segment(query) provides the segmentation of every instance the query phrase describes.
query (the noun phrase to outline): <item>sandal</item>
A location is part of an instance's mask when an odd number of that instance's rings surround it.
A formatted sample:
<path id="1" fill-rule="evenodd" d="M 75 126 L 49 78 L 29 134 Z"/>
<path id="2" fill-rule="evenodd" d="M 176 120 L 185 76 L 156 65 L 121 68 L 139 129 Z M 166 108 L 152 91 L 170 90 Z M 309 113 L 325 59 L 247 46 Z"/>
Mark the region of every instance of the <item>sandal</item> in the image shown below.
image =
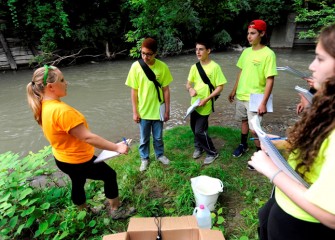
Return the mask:
<path id="1" fill-rule="evenodd" d="M 88 208 L 86 209 L 88 213 L 91 213 L 95 215 L 100 213 L 101 211 L 101 207 L 97 207 L 91 206 L 90 205 L 86 207 Z"/>
<path id="2" fill-rule="evenodd" d="M 110 209 L 108 210 L 108 214 L 111 218 L 115 220 L 120 219 L 125 219 L 131 216 L 136 213 L 136 209 L 133 207 L 128 208 L 120 207 L 118 209 L 114 210 Z"/>
<path id="3" fill-rule="evenodd" d="M 106 209 L 109 209 L 110 207 L 110 203 L 107 199 L 104 201 L 104 205 Z M 123 206 L 122 205 L 122 201 L 119 202 L 119 207 Z"/>

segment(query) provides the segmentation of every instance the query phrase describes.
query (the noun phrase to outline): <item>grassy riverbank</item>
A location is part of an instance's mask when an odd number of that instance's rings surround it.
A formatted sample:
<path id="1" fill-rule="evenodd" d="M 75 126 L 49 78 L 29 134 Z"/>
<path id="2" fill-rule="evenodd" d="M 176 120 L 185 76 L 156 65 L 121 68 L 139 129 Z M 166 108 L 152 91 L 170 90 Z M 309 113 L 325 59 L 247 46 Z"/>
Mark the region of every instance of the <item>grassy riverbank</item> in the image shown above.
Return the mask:
<path id="1" fill-rule="evenodd" d="M 210 127 L 210 134 L 221 156 L 212 164 L 203 167 L 202 162 L 205 156 L 196 160 L 192 159 L 193 147 L 193 135 L 189 127 L 182 126 L 165 131 L 165 140 L 166 154 L 172 162 L 169 166 L 164 166 L 153 159 L 148 170 L 143 173 L 139 172 L 139 158 L 136 142 L 132 147 L 132 151 L 126 156 L 121 156 L 107 162 L 117 171 L 121 200 L 127 205 L 136 207 L 138 211 L 137 216 L 172 216 L 191 215 L 194 208 L 194 197 L 191 187 L 190 178 L 201 175 L 205 175 L 221 179 L 224 185 L 224 191 L 220 195 L 214 213 L 214 229 L 220 229 L 224 233 L 226 240 L 237 239 L 257 239 L 257 212 L 259 208 L 268 198 L 271 190 L 271 186 L 267 179 L 256 172 L 247 171 L 247 161 L 255 149 L 251 147 L 247 155 L 237 159 L 232 157 L 231 153 L 239 142 L 240 130 L 218 127 Z M 1 219 L 0 224 L 1 236 L 33 236 L 39 231 L 38 236 L 44 239 L 52 239 L 56 235 L 58 240 L 63 233 L 66 239 L 100 239 L 104 235 L 126 230 L 128 221 L 112 221 L 103 210 L 96 216 L 77 211 L 70 201 L 70 188 L 67 181 L 66 187 L 57 187 L 50 186 L 39 189 L 34 188 L 19 201 L 10 197 L 0 200 L 0 204 L 5 203 L 16 206 L 10 218 L 6 216 L 9 206 L 5 209 L 0 205 Z M 88 202 L 97 207 L 101 207 L 104 200 L 102 184 L 98 181 L 89 181 L 86 185 Z M 30 157 L 35 164 L 47 157 L 45 152 L 41 152 Z M 29 202 L 31 197 L 41 199 L 40 205 L 38 200 L 29 205 L 22 204 L 23 200 Z M 8 188 L 0 190 L 1 196 L 6 196 L 12 190 Z M 11 230 L 8 226 L 11 218 L 18 216 L 15 223 L 11 223 Z M 34 170 L 29 170 L 31 175 L 41 174 L 36 172 L 36 165 Z M 44 213 L 34 218 L 37 209 Z M 32 222 L 30 226 L 25 225 L 30 217 Z M 14 235 L 22 224 L 20 234 Z M 28 190 L 29 186 L 24 186 L 23 192 Z M 51 181 L 57 185 L 57 178 Z M 35 205 L 31 211 L 25 212 Z M 7 160 L 1 155 L 2 161 Z M 14 156 L 5 157 L 9 160 Z"/>

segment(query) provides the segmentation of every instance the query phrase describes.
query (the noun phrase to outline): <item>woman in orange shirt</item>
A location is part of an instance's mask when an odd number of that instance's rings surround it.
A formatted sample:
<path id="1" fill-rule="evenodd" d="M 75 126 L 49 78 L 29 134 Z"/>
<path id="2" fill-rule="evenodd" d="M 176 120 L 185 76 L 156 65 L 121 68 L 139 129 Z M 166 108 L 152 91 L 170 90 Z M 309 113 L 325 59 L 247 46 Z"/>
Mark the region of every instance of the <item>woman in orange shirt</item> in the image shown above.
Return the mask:
<path id="1" fill-rule="evenodd" d="M 70 177 L 72 184 L 72 189 L 71 196 L 73 203 L 81 209 L 83 208 L 90 209 L 86 204 L 86 199 L 84 187 L 86 179 L 100 180 L 104 181 L 104 189 L 107 200 L 106 202 L 109 207 L 109 213 L 113 219 L 124 218 L 129 216 L 135 209 L 129 209 L 121 208 L 119 199 L 116 172 L 104 162 L 94 163 L 96 156 L 94 156 L 94 147 L 118 152 L 122 154 L 127 154 L 129 149 L 124 142 L 116 144 L 105 139 L 91 132 L 88 127 L 85 117 L 78 111 L 60 100 L 67 95 L 67 82 L 59 69 L 53 66 L 49 66 L 45 65 L 34 72 L 32 80 L 27 86 L 27 95 L 28 103 L 32 110 L 36 121 L 41 126 L 45 136 L 52 146 L 52 151 L 57 165 L 59 169 Z"/>

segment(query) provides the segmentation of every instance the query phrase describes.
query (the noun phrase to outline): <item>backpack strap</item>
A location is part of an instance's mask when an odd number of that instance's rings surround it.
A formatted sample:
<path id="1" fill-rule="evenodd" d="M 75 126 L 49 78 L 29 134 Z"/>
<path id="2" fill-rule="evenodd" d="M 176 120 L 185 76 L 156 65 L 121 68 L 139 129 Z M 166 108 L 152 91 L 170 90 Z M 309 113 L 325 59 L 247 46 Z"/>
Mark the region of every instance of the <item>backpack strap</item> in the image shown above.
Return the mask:
<path id="1" fill-rule="evenodd" d="M 158 81 L 157 82 L 156 76 L 152 70 L 150 68 L 144 61 L 143 59 L 139 59 L 138 61 L 140 64 L 148 79 L 153 82 L 157 91 L 158 98 L 159 102 L 163 101 L 161 99 L 159 88 L 161 88 L 161 86 Z"/>
<path id="2" fill-rule="evenodd" d="M 215 89 L 207 75 L 204 70 L 203 67 L 202 67 L 200 62 L 198 62 L 197 61 L 196 66 L 201 77 L 204 83 L 208 85 L 210 90 L 210 93 L 212 93 Z M 220 96 L 215 96 L 213 101 L 213 98 L 211 99 L 212 103 L 212 110 L 214 113 L 214 100 L 215 100 Z"/>

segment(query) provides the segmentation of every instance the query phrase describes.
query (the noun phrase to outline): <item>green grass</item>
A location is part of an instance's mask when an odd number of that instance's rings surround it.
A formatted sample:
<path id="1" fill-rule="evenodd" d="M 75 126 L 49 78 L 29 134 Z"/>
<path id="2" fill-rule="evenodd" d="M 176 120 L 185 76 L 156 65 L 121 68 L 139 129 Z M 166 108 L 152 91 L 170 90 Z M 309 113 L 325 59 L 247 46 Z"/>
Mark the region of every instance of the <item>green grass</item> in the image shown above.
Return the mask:
<path id="1" fill-rule="evenodd" d="M 231 153 L 240 142 L 240 130 L 218 127 L 210 127 L 209 133 L 221 156 L 209 165 L 202 165 L 205 155 L 195 161 L 192 156 L 194 150 L 193 143 L 193 135 L 189 127 L 179 126 L 164 132 L 165 154 L 171 161 L 170 165 L 166 166 L 155 160 L 152 148 L 149 169 L 143 173 L 139 172 L 140 159 L 136 143 L 131 146 L 132 150 L 128 155 L 124 155 L 106 162 L 114 168 L 117 173 L 120 199 L 128 206 L 133 206 L 137 208 L 137 216 L 145 217 L 160 216 L 173 216 L 192 215 L 195 205 L 195 201 L 190 179 L 200 175 L 205 175 L 220 179 L 224 185 L 224 191 L 219 196 L 215 209 L 212 213 L 214 224 L 213 229 L 221 230 L 227 240 L 244 239 L 257 239 L 257 211 L 268 199 L 272 187 L 266 178 L 254 171 L 247 171 L 247 161 L 255 150 L 251 142 L 249 153 L 239 158 L 233 158 Z M 49 186 L 42 188 L 33 188 L 20 179 L 39 175 L 46 171 L 49 175 L 50 170 L 38 170 L 38 163 L 50 158 L 50 149 L 47 148 L 42 152 L 25 157 L 31 165 L 31 172 L 24 170 L 25 175 L 20 174 L 18 170 L 7 172 L 11 169 L 19 168 L 22 161 L 14 154 L 1 154 L 0 159 L 11 164 L 0 169 L 1 176 L 0 185 L 4 186 L 0 191 L 0 196 L 8 196 L 0 199 L 0 238 L 5 239 L 32 237 L 43 239 L 100 239 L 104 235 L 127 230 L 128 220 L 112 221 L 102 209 L 100 214 L 94 216 L 78 210 L 71 202 L 69 181 L 66 176 L 67 185 L 62 187 Z M 88 181 L 86 185 L 87 199 L 90 204 L 101 207 L 104 201 L 103 186 L 101 181 Z M 20 183 L 8 188 L 7 178 L 12 183 L 16 181 Z M 13 195 L 13 191 L 18 192 L 19 200 Z M 57 182 L 56 178 L 51 182 Z M 51 158 L 48 162 L 53 162 Z"/>
<path id="2" fill-rule="evenodd" d="M 140 158 L 137 149 L 138 145 L 133 145 L 130 154 L 111 161 L 110 164 L 118 174 L 121 198 L 138 209 L 138 216 L 148 217 L 157 215 L 164 216 L 179 216 L 192 214 L 195 206 L 195 201 L 191 186 L 190 178 L 202 175 L 219 178 L 224 184 L 224 192 L 219 195 L 215 213 L 223 217 L 224 222 L 215 225 L 214 229 L 223 230 L 226 239 L 257 239 L 257 211 L 267 200 L 271 190 L 271 186 L 267 179 L 256 172 L 247 170 L 247 161 L 255 150 L 251 142 L 249 153 L 239 158 L 232 158 L 232 152 L 240 142 L 240 131 L 236 129 L 217 127 L 210 127 L 209 132 L 220 155 L 216 161 L 209 165 L 202 165 L 205 155 L 195 161 L 192 156 L 194 150 L 193 143 L 193 135 L 189 127 L 179 126 L 164 132 L 165 154 L 172 162 L 167 167 L 154 160 L 153 149 L 149 168 L 145 173 L 139 173 Z M 216 213 L 220 208 L 223 213 Z"/>

